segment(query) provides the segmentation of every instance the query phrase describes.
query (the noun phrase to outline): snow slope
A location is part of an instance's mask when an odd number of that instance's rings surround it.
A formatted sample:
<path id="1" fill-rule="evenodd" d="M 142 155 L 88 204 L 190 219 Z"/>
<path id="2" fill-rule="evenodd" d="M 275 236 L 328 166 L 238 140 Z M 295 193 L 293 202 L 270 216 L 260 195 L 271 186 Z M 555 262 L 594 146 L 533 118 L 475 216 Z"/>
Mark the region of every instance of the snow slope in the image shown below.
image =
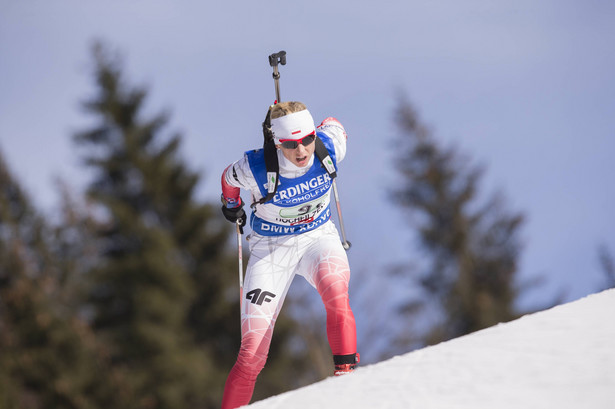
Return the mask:
<path id="1" fill-rule="evenodd" d="M 472 334 L 375 364 L 359 368 L 354 374 L 337 378 L 331 377 L 315 384 L 260 401 L 248 406 L 255 409 L 362 408 L 444 408 L 527 409 L 534 408 L 557 409 L 611 409 L 615 408 L 615 288 L 549 310 L 525 316 L 513 322 L 498 325 Z"/>

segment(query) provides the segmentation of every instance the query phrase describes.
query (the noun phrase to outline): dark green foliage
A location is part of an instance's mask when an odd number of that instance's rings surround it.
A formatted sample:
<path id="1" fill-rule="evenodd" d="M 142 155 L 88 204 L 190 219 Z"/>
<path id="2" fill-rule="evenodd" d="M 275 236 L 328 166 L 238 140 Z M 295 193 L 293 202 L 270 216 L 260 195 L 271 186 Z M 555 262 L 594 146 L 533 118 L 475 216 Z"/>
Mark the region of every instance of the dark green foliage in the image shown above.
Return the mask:
<path id="1" fill-rule="evenodd" d="M 426 126 L 422 124 L 416 112 L 408 102 L 402 101 L 397 114 L 398 125 L 402 133 L 396 164 L 400 175 L 398 189 L 394 192 L 397 202 L 406 209 L 426 256 L 424 269 L 417 280 L 425 296 L 421 303 L 414 300 L 403 307 L 408 311 L 435 304 L 440 319 L 428 329 L 422 340 L 422 344 L 435 343 L 456 337 L 518 317 L 513 304 L 517 296 L 515 277 L 520 249 L 519 230 L 523 221 L 523 215 L 506 212 L 501 197 L 495 196 L 482 205 L 479 194 L 480 168 L 473 166 L 454 148 L 442 147 Z"/>
<path id="2" fill-rule="evenodd" d="M 95 177 L 87 192 L 99 212 L 95 233 L 100 252 L 100 260 L 88 274 L 91 281 L 88 298 L 94 331 L 109 347 L 113 366 L 128 373 L 140 408 L 214 407 L 219 403 L 222 381 L 231 364 L 231 351 L 221 354 L 215 347 L 221 339 L 227 349 L 232 337 L 240 336 L 225 324 L 230 321 L 237 323 L 236 300 L 228 300 L 225 296 L 235 277 L 226 267 L 231 264 L 225 250 L 228 232 L 213 215 L 214 207 L 197 203 L 193 198 L 198 176 L 187 169 L 178 156 L 180 135 L 164 138 L 160 135 L 167 123 L 166 115 L 159 114 L 150 119 L 143 118 L 146 90 L 129 88 L 123 83 L 117 60 L 98 45 L 95 52 L 98 93 L 83 105 L 99 122 L 91 129 L 74 137 L 83 149 L 85 162 L 94 171 Z"/>
<path id="3" fill-rule="evenodd" d="M 162 136 L 168 121 L 163 113 L 144 119 L 145 90 L 129 87 L 123 82 L 118 60 L 99 45 L 94 48 L 98 93 L 83 105 L 98 121 L 92 129 L 79 133 L 75 138 L 84 151 L 84 161 L 96 175 L 87 192 L 100 214 L 95 230 L 95 240 L 100 250 L 100 259 L 88 275 L 91 279 L 88 302 L 92 312 L 92 325 L 95 333 L 109 346 L 113 364 L 130 374 L 132 385 L 144 408 L 219 407 L 224 382 L 236 358 L 240 342 L 237 264 L 236 251 L 228 251 L 230 225 L 219 215 L 219 205 L 199 204 L 194 198 L 199 176 L 188 169 L 179 157 L 180 135 Z M 288 382 L 301 368 L 300 361 L 305 362 L 305 354 L 288 355 L 288 344 L 293 321 L 282 318 L 279 322 L 267 370 L 260 378 L 255 397 L 265 397 L 297 385 Z M 287 370 L 287 378 L 274 375 L 279 369 Z"/>
<path id="4" fill-rule="evenodd" d="M 61 269 L 62 264 L 48 245 L 54 233 L 32 207 L 27 197 L 10 174 L 0 156 L 0 407 L 7 409 L 18 408 L 95 408 L 114 403 L 116 408 L 128 408 L 132 406 L 125 392 L 122 373 L 111 370 L 107 365 L 105 349 L 96 340 L 86 324 L 65 303 L 67 292 L 67 277 L 72 271 Z"/>
<path id="5" fill-rule="evenodd" d="M 615 261 L 612 254 L 606 244 L 601 244 L 598 248 L 598 257 L 599 263 L 605 276 L 604 283 L 600 290 L 615 288 Z"/>

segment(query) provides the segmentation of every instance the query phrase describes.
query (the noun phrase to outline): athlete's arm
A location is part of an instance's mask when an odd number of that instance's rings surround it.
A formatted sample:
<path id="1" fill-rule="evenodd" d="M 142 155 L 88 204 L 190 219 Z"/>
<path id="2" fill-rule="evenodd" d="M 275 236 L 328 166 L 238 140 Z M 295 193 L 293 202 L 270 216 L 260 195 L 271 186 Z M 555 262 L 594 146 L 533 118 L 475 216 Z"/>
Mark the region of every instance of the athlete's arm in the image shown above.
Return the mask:
<path id="1" fill-rule="evenodd" d="M 241 203 L 239 195 L 240 195 L 240 189 L 248 190 L 251 192 L 253 199 L 256 197 L 260 198 L 260 192 L 256 181 L 250 168 L 247 156 L 245 154 L 244 157 L 230 165 L 224 170 L 221 177 L 222 193 L 223 200 L 227 201 L 229 208 L 232 205 L 239 206 Z"/>
<path id="2" fill-rule="evenodd" d="M 329 117 L 324 120 L 321 123 L 317 128 L 318 130 L 327 134 L 332 139 L 335 149 L 336 156 L 336 160 L 338 163 L 344 159 L 346 152 L 346 147 L 347 135 L 345 130 L 341 123 L 337 119 L 332 117 Z"/>
<path id="3" fill-rule="evenodd" d="M 227 208 L 235 208 L 241 206 L 240 187 L 234 186 L 231 182 L 233 177 L 232 174 L 236 174 L 233 163 L 226 168 L 222 174 L 221 180 L 222 192 L 222 200 L 224 204 Z M 229 171 L 231 174 L 231 178 L 228 177 Z"/>

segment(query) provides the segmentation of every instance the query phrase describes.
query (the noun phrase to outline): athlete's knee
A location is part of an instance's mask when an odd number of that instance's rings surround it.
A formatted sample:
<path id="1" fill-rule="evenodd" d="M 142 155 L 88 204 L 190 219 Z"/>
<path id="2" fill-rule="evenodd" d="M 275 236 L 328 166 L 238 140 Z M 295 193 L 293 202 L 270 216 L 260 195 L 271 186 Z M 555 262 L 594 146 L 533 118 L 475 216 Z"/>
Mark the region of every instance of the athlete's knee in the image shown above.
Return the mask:
<path id="1" fill-rule="evenodd" d="M 331 324 L 347 322 L 351 320 L 354 321 L 354 315 L 349 304 L 347 300 L 344 302 L 339 304 L 335 303 L 326 305 L 326 310 L 327 322 L 331 323 Z"/>
<path id="2" fill-rule="evenodd" d="M 322 300 L 327 310 L 334 309 L 344 309 L 349 308 L 349 303 L 348 286 L 346 282 L 342 281 L 334 281 L 323 285 L 319 289 Z"/>
<path id="3" fill-rule="evenodd" d="M 247 376 L 252 377 L 256 377 L 261 371 L 264 367 L 267 360 L 267 354 L 264 355 L 255 353 L 241 349 L 238 356 L 237 361 L 237 365 L 241 372 Z"/>
<path id="4" fill-rule="evenodd" d="M 251 376 L 256 376 L 263 368 L 267 360 L 269 347 L 270 342 L 264 337 L 256 337 L 247 335 L 243 337 L 237 360 L 237 363 L 243 372 Z"/>

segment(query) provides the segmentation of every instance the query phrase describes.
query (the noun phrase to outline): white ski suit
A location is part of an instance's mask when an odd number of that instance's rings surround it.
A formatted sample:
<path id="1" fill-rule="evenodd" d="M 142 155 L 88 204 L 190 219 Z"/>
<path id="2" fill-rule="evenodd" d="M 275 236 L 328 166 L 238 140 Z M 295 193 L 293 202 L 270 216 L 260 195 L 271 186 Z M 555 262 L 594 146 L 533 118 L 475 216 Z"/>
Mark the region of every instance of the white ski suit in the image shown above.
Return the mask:
<path id="1" fill-rule="evenodd" d="M 238 358 L 226 382 L 222 408 L 235 408 L 250 402 L 257 376 L 265 365 L 275 323 L 292 280 L 296 274 L 303 276 L 319 293 L 326 309 L 328 339 L 334 357 L 353 357 L 356 352 L 356 331 L 354 317 L 348 301 L 348 287 L 350 272 L 347 257 L 336 228 L 331 220 L 330 201 L 331 179 L 314 154 L 305 167 L 297 167 L 278 150 L 280 175 L 277 193 L 271 201 L 254 207 L 250 222 L 252 230 L 248 237 L 250 256 L 244 282 L 243 300 L 241 304 L 242 340 Z M 240 203 L 239 189 L 250 190 L 254 204 L 267 194 L 267 178 L 262 149 L 247 152 L 242 159 L 230 165 L 222 175 L 223 197 L 227 203 Z M 325 145 L 336 166 L 346 155 L 346 134 L 342 125 L 334 118 L 327 118 L 317 128 L 317 133 Z"/>

